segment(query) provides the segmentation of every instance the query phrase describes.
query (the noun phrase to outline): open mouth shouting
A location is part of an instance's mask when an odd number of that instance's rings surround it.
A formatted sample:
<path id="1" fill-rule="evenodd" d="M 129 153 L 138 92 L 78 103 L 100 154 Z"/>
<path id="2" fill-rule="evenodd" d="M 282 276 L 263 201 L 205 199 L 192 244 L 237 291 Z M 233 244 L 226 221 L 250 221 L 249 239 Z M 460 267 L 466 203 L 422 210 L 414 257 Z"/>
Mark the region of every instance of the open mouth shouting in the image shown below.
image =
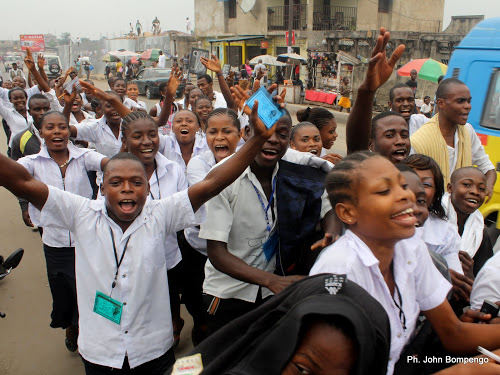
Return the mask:
<path id="1" fill-rule="evenodd" d="M 230 154 L 230 150 L 228 146 L 226 145 L 215 145 L 214 152 L 215 150 L 215 155 L 217 160 L 221 160 L 229 156 Z"/>
<path id="2" fill-rule="evenodd" d="M 400 114 L 406 119 L 410 118 L 411 116 L 411 112 L 412 108 L 401 108 L 400 110 Z"/>
<path id="3" fill-rule="evenodd" d="M 266 149 L 262 149 L 262 151 L 261 152 L 264 157 L 264 159 L 269 160 L 273 160 L 277 157 L 278 153 L 279 152 L 275 149 L 267 148 Z"/>
<path id="4" fill-rule="evenodd" d="M 467 198 L 466 200 L 465 198 L 466 205 L 470 207 L 470 208 L 475 210 L 475 209 L 479 208 L 479 200 L 474 198 Z"/>
<path id="5" fill-rule="evenodd" d="M 401 161 L 405 159 L 406 158 L 408 153 L 406 149 L 405 148 L 401 148 L 394 151 L 393 150 L 392 157 L 395 161 Z"/>
<path id="6" fill-rule="evenodd" d="M 137 204 L 137 202 L 131 199 L 124 199 L 120 201 L 119 200 L 118 204 L 121 209 L 124 213 L 129 213 L 133 212 Z"/>

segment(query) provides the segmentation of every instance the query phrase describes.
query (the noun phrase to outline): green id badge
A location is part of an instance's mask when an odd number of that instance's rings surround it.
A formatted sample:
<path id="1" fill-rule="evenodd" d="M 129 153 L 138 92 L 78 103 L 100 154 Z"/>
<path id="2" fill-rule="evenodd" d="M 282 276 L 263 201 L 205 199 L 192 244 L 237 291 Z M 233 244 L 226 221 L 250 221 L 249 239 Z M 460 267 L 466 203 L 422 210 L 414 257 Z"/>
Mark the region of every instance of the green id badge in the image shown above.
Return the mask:
<path id="1" fill-rule="evenodd" d="M 120 324 L 122 313 L 123 303 L 113 299 L 110 297 L 98 291 L 96 291 L 95 303 L 93 311 L 98 314 L 115 323 Z"/>

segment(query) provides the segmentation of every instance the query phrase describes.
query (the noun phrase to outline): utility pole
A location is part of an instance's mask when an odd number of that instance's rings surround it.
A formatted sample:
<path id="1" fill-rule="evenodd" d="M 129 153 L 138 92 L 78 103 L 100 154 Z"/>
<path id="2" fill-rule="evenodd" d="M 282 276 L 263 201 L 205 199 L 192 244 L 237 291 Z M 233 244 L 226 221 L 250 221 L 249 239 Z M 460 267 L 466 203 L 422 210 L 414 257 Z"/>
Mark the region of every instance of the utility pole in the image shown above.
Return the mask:
<path id="1" fill-rule="evenodd" d="M 294 11 L 293 0 L 288 0 L 289 2 L 289 21 L 288 19 L 289 27 L 288 34 L 287 47 L 288 45 L 287 51 L 288 53 L 292 53 L 292 43 L 293 37 L 292 39 L 293 27 L 293 15 Z"/>

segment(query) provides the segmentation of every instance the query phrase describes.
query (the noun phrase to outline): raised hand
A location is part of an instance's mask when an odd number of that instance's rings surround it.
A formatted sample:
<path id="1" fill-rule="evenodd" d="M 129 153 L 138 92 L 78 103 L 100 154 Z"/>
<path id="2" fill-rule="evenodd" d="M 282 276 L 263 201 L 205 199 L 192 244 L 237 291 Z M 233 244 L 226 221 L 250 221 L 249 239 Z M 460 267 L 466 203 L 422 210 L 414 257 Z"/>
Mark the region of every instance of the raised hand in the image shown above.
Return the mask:
<path id="1" fill-rule="evenodd" d="M 401 44 L 395 50 L 388 60 L 386 56 L 386 47 L 390 37 L 390 33 L 383 27 L 382 27 L 375 46 L 372 52 L 371 58 L 369 62 L 365 80 L 362 84 L 367 89 L 370 91 L 375 91 L 387 81 L 392 74 L 395 65 L 402 55 L 405 49 L 405 46 Z"/>
<path id="2" fill-rule="evenodd" d="M 35 65 L 31 51 L 28 47 L 26 50 L 26 56 L 24 60 L 26 66 L 30 71 L 34 69 L 35 69 Z"/>
<path id="3" fill-rule="evenodd" d="M 218 58 L 214 55 L 213 54 L 211 59 L 209 59 L 203 56 L 199 58 L 201 62 L 208 70 L 210 70 L 217 74 L 221 72 L 222 70 L 221 64 Z"/>
<path id="4" fill-rule="evenodd" d="M 172 97 L 175 97 L 177 89 L 179 86 L 182 79 L 182 71 L 178 67 L 174 67 L 171 72 L 169 80 L 167 86 L 167 95 L 169 95 L 169 93 Z"/>
<path id="5" fill-rule="evenodd" d="M 38 68 L 41 70 L 43 70 L 45 65 L 45 59 L 43 55 L 42 54 L 38 54 L 37 59 Z"/>
<path id="6" fill-rule="evenodd" d="M 265 74 L 263 70 L 261 69 L 257 72 L 256 76 L 256 80 L 260 81 L 260 80 Z"/>
<path id="7" fill-rule="evenodd" d="M 72 106 L 76 98 L 77 92 L 76 85 L 73 85 L 73 89 L 70 95 L 65 89 L 64 94 L 64 100 L 65 106 L 67 105 Z"/>
<path id="8" fill-rule="evenodd" d="M 271 137 L 275 131 L 277 121 L 269 130 L 265 125 L 258 116 L 258 108 L 259 104 L 257 100 L 255 100 L 252 108 L 250 114 L 250 122 L 253 126 L 253 132 L 255 136 L 259 136 L 267 139 Z M 247 105 L 245 108 L 249 108 Z"/>
<path id="9" fill-rule="evenodd" d="M 330 162 L 334 164 L 335 164 L 342 160 L 342 156 L 338 154 L 333 153 L 329 153 L 321 157 L 321 158 Z"/>

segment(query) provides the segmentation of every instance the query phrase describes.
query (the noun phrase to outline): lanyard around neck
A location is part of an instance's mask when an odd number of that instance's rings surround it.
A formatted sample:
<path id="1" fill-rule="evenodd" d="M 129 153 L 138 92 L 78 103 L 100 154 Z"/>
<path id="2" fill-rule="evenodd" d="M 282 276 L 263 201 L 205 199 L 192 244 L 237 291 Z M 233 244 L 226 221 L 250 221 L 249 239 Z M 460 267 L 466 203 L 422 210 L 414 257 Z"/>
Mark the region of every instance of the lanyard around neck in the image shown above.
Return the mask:
<path id="1" fill-rule="evenodd" d="M 112 230 L 110 227 L 110 231 L 112 242 L 114 253 L 117 268 L 116 271 L 113 282 L 112 283 L 112 287 L 110 295 L 110 298 L 113 290 L 116 285 L 118 273 L 126 252 L 130 238 L 130 235 L 128 238 L 125 244 L 120 260 L 118 260 L 118 257 L 115 242 L 114 235 Z"/>
<path id="2" fill-rule="evenodd" d="M 258 189 L 253 182 L 250 181 L 258 197 L 263 209 L 267 226 L 267 230 L 270 234 L 271 230 L 271 229 L 268 212 L 273 200 L 276 184 L 276 176 L 275 176 L 272 183 L 272 191 L 266 208 L 266 206 L 262 197 Z"/>
<path id="3" fill-rule="evenodd" d="M 158 177 L 157 168 L 155 168 L 155 173 L 157 181 L 158 189 L 158 199 L 161 199 L 161 191 L 160 182 Z M 153 201 L 155 198 L 151 190 L 150 191 L 150 195 Z"/>

